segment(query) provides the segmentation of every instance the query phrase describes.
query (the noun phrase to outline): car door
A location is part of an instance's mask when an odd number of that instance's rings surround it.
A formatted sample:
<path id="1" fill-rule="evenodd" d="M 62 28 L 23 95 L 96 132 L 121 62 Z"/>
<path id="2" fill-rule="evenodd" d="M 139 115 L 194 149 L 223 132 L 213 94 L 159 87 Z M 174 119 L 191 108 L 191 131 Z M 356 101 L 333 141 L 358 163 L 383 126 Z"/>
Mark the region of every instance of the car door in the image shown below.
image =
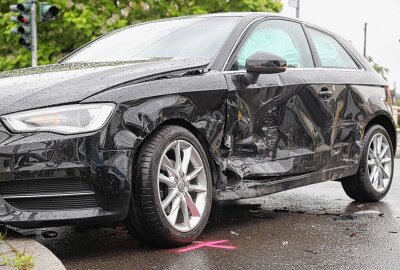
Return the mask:
<path id="1" fill-rule="evenodd" d="M 305 28 L 311 43 L 314 48 L 318 64 L 318 72 L 323 80 L 331 82 L 334 90 L 334 95 L 335 101 L 332 109 L 333 117 L 331 137 L 331 142 L 332 152 L 329 164 L 326 169 L 342 168 L 344 174 L 350 168 L 355 168 L 361 153 L 361 145 L 360 141 L 363 136 L 363 131 L 362 126 L 366 116 L 364 112 L 368 110 L 361 93 L 372 93 L 379 90 L 371 86 L 367 86 L 369 80 L 368 75 L 348 49 L 332 35 L 314 27 L 309 26 Z"/>
<path id="2" fill-rule="evenodd" d="M 315 76 L 313 57 L 302 25 L 296 22 L 280 19 L 266 19 L 251 27 L 244 36 L 228 61 L 225 73 L 228 85 L 227 113 L 228 113 L 224 140 L 225 150 L 225 162 L 228 178 L 276 180 L 286 176 L 300 175 L 320 170 L 325 166 L 329 159 L 331 149 L 330 144 L 333 99 L 332 99 L 333 85 L 326 83 L 309 83 L 308 78 Z M 247 80 L 245 66 L 247 58 L 254 53 L 260 51 L 275 54 L 287 60 L 288 68 L 285 72 L 277 74 L 261 74 L 256 83 L 252 84 Z M 321 82 L 325 81 L 317 79 L 313 81 Z"/>

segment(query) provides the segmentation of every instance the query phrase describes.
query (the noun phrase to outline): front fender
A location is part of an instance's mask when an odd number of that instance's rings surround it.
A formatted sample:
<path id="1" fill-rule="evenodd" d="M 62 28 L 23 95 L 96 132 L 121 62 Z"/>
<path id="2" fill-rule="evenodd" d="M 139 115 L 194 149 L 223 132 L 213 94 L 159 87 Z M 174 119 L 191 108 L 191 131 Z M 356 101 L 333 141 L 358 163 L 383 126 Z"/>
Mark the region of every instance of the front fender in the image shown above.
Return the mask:
<path id="1" fill-rule="evenodd" d="M 188 129 L 197 136 L 208 151 L 217 166 L 222 167 L 221 154 L 221 145 L 224 132 L 226 117 L 226 101 L 227 91 L 224 76 L 212 75 L 203 75 L 193 78 L 179 78 L 162 80 L 163 83 L 148 82 L 118 90 L 113 91 L 106 95 L 102 95 L 84 102 L 91 102 L 108 101 L 119 102 L 117 110 L 107 126 L 103 131 L 101 137 L 101 147 L 105 149 L 132 149 L 136 153 L 143 141 L 161 125 L 168 124 L 180 125 Z M 156 86 L 160 89 L 158 93 L 165 95 L 149 96 L 134 100 L 128 100 L 133 96 L 150 94 L 145 90 Z M 191 87 L 195 90 L 183 91 L 182 84 L 189 88 L 188 82 L 192 82 Z"/>

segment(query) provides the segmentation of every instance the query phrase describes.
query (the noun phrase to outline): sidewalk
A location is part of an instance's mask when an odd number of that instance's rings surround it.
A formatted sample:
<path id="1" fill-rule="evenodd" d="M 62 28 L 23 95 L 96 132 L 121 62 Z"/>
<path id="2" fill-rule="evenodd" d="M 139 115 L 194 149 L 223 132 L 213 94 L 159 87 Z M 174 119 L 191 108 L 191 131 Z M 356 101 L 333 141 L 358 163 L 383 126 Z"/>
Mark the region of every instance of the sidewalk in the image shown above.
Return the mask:
<path id="1" fill-rule="evenodd" d="M 396 157 L 399 158 L 400 158 L 400 128 L 398 128 L 397 131 L 397 139 L 398 137 L 397 146 L 397 150 Z"/>
<path id="2" fill-rule="evenodd" d="M 4 239 L 0 240 L 0 254 L 3 254 L 0 258 L 0 269 L 8 269 L 12 270 L 16 269 L 39 270 L 65 270 L 65 268 L 61 261 L 47 248 L 38 242 L 29 237 L 17 236 L 11 232 L 11 236 Z"/>

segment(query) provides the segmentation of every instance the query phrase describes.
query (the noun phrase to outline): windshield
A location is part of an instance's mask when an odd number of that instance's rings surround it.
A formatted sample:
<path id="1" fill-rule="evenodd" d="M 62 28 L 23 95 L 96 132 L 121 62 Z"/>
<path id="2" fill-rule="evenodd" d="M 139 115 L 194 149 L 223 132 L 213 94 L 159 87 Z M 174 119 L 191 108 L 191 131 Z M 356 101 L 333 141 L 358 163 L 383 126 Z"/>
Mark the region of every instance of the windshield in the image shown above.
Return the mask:
<path id="1" fill-rule="evenodd" d="M 148 23 L 113 32 L 86 46 L 71 55 L 63 61 L 68 63 L 75 62 L 101 62 L 124 61 L 131 61 L 152 58 L 202 58 L 211 59 L 215 56 L 237 24 L 241 19 L 241 17 L 198 17 L 193 18 L 170 20 Z"/>

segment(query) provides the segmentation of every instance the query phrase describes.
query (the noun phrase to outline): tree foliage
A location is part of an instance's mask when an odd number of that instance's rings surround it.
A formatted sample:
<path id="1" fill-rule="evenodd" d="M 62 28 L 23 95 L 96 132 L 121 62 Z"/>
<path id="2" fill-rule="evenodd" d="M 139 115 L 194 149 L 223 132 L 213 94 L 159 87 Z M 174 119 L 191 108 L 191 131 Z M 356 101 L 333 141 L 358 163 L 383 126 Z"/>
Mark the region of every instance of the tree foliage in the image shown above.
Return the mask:
<path id="1" fill-rule="evenodd" d="M 367 59 L 368 61 L 377 72 L 386 80 L 387 80 L 387 77 L 390 71 L 388 68 L 382 66 L 375 62 L 373 58 L 371 56 L 367 56 Z"/>
<path id="2" fill-rule="evenodd" d="M 258 11 L 279 12 L 282 7 L 280 0 L 148 0 L 144 1 L 138 0 L 134 1 L 122 0 L 91 0 L 83 1 L 61 0 L 50 0 L 49 2 L 55 4 L 62 10 L 54 22 L 38 22 L 38 36 L 39 40 L 38 53 L 38 60 L 40 65 L 53 63 L 80 46 L 89 41 L 112 30 L 143 21 L 186 15 L 234 11 Z M 31 66 L 31 53 L 18 44 L 18 35 L 11 34 L 11 29 L 17 25 L 9 19 L 12 14 L 9 10 L 9 5 L 20 1 L 0 0 L 0 71 L 5 70 Z"/>

